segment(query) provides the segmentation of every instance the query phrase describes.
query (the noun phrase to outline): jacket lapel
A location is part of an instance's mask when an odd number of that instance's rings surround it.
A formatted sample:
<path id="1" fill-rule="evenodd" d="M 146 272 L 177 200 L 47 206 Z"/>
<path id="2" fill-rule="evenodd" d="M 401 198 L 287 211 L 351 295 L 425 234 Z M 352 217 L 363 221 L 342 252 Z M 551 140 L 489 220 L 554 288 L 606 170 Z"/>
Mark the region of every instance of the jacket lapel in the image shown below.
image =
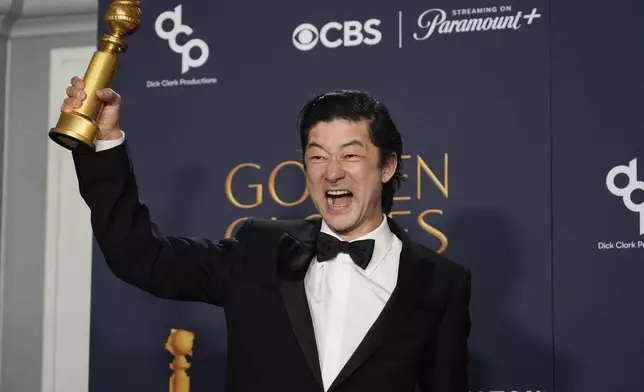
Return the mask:
<path id="1" fill-rule="evenodd" d="M 389 226 L 394 233 L 402 242 L 402 251 L 400 256 L 399 269 L 397 284 L 389 300 L 381 313 L 367 333 L 362 341 L 329 388 L 329 392 L 337 388 L 354 372 L 358 369 L 381 344 L 387 335 L 395 332 L 396 328 L 404 322 L 406 317 L 414 308 L 423 288 L 423 283 L 429 280 L 428 276 L 432 265 L 423 258 L 423 253 L 416 245 L 412 244 L 406 235 L 392 220 L 388 219 Z"/>
<path id="2" fill-rule="evenodd" d="M 278 267 L 278 283 L 290 322 L 305 358 L 315 378 L 318 382 L 321 390 L 323 385 L 316 341 L 313 325 L 305 290 L 304 281 L 308 266 L 315 254 L 315 243 L 320 226 L 320 221 L 307 221 L 304 230 L 295 234 L 284 233 L 280 239 Z"/>

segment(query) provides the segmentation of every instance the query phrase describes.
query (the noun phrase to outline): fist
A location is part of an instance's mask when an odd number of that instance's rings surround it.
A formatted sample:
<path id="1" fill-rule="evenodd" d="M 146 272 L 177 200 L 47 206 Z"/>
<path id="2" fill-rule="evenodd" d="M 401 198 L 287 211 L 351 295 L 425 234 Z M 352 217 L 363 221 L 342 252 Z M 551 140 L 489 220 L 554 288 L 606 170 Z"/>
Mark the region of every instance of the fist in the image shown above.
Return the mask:
<path id="1" fill-rule="evenodd" d="M 96 96 L 104 104 L 103 109 L 96 121 L 99 129 L 95 139 L 102 140 L 113 140 L 121 138 L 121 132 L 119 122 L 119 113 L 121 98 L 115 91 L 109 88 L 105 88 L 97 91 Z M 76 76 L 71 79 L 71 85 L 67 87 L 66 92 L 67 96 L 64 100 L 61 109 L 62 112 L 69 113 L 76 109 L 80 108 L 87 97 L 85 90 L 84 92 L 85 85 L 84 81 L 80 78 Z"/>

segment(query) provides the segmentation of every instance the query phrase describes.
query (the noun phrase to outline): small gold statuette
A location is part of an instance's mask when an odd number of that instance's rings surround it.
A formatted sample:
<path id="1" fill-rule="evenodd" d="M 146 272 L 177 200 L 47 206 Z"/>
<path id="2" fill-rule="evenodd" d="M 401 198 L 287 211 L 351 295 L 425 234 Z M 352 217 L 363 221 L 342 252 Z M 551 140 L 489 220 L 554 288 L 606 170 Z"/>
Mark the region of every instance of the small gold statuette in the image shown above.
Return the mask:
<path id="1" fill-rule="evenodd" d="M 170 392 L 190 392 L 190 379 L 186 372 L 191 366 L 186 357 L 187 355 L 192 356 L 193 352 L 194 333 L 180 329 L 171 329 L 171 332 L 166 343 L 166 348 L 171 354 L 175 356 L 174 360 L 170 363 L 170 367 L 174 372 L 170 378 L 169 389 Z"/>
<path id="2" fill-rule="evenodd" d="M 103 19 L 112 33 L 103 35 L 100 40 L 103 49 L 95 51 L 84 76 L 86 98 L 83 102 L 82 106 L 70 113 L 61 113 L 58 122 L 55 127 L 50 130 L 49 137 L 58 144 L 70 150 L 80 152 L 95 152 L 95 136 L 98 131 L 96 120 L 104 106 L 95 94 L 98 90 L 109 87 L 118 68 L 118 54 L 125 52 L 128 46 L 122 38 L 137 31 L 141 23 L 141 10 L 139 1 L 129 0 L 114 0 L 110 5 Z"/>

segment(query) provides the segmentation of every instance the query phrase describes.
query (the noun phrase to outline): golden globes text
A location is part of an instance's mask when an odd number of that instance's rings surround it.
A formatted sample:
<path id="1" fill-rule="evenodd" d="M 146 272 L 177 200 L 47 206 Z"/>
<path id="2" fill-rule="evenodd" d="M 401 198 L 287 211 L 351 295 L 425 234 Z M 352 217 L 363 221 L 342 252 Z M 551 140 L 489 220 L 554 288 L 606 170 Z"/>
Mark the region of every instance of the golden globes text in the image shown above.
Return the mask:
<path id="1" fill-rule="evenodd" d="M 448 154 L 444 153 L 443 159 L 437 159 L 432 162 L 435 166 L 443 165 L 442 170 L 435 170 L 428 165 L 427 160 L 419 155 L 403 155 L 402 158 L 408 180 L 402 189 L 394 199 L 394 209 L 389 214 L 394 220 L 396 216 L 410 216 L 419 228 L 437 241 L 436 252 L 443 253 L 448 247 L 448 237 L 433 225 L 444 213 L 444 208 L 431 208 L 425 204 L 429 198 L 434 202 L 438 199 L 447 200 L 449 196 L 448 187 L 449 170 L 448 165 Z M 288 160 L 269 167 L 253 162 L 246 162 L 236 165 L 228 172 L 225 182 L 225 191 L 228 201 L 235 207 L 247 212 L 229 224 L 224 234 L 226 238 L 231 238 L 239 224 L 250 217 L 262 217 L 261 207 L 268 203 L 273 203 L 281 207 L 291 208 L 302 205 L 309 197 L 308 190 L 303 186 L 299 197 L 294 200 L 285 200 L 284 196 L 280 194 L 277 183 L 280 175 L 293 175 L 294 171 L 304 176 L 304 168 L 301 162 Z M 303 218 L 309 219 L 321 216 L 312 211 Z M 250 182 L 248 178 L 257 178 L 258 174 L 264 181 Z M 279 219 L 279 216 L 270 216 L 271 219 Z M 436 172 L 443 176 L 441 180 Z M 445 201 L 437 203 L 444 205 Z M 250 196 L 247 189 L 251 189 Z"/>

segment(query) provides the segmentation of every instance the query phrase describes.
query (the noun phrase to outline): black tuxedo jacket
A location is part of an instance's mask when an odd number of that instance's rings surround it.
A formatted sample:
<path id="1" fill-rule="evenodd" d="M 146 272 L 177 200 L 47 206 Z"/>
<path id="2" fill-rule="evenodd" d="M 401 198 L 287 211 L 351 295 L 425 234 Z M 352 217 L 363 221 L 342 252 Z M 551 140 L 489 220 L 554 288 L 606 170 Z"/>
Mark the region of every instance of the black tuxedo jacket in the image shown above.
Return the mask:
<path id="1" fill-rule="evenodd" d="M 127 144 L 96 153 L 73 155 L 81 193 L 91 211 L 91 221 L 95 237 L 111 271 L 122 280 L 160 298 L 203 302 L 223 307 L 227 321 L 227 390 L 237 392 L 323 392 L 315 337 L 303 282 L 304 273 L 315 253 L 315 244 L 320 225 L 320 220 L 277 221 L 251 219 L 241 226 L 234 238 L 214 242 L 207 239 L 164 236 L 151 219 L 149 211 L 140 201 Z M 337 392 L 412 392 L 416 390 L 438 392 L 464 392 L 468 391 L 467 362 L 467 341 L 470 329 L 469 305 L 470 291 L 470 271 L 412 241 L 389 219 L 389 225 L 403 243 L 397 285 L 383 311 L 329 390 Z"/>

